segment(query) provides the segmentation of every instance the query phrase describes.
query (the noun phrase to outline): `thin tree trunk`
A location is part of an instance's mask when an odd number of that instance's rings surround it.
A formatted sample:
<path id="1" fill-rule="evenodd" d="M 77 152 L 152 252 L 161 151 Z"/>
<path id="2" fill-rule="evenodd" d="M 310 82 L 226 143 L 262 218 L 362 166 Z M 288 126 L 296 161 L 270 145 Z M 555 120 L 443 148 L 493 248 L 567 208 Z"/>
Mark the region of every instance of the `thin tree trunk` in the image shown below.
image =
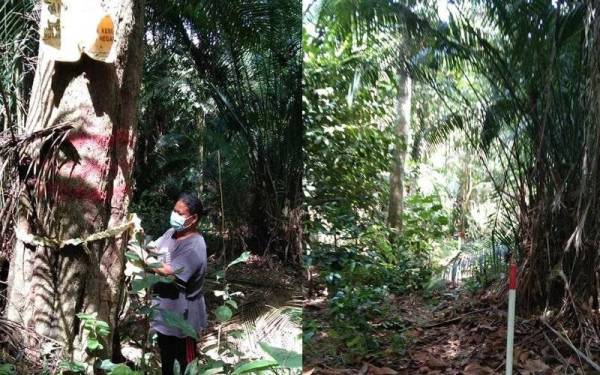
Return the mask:
<path id="1" fill-rule="evenodd" d="M 53 62 L 40 50 L 27 120 L 27 131 L 33 131 L 66 122 L 74 126 L 68 137 L 68 142 L 76 152 L 76 156 L 60 157 L 59 164 L 51 166 L 54 177 L 24 198 L 28 206 L 21 209 L 18 226 L 22 230 L 34 234 L 63 239 L 82 237 L 121 224 L 126 218 L 131 190 L 131 180 L 137 121 L 137 105 L 143 57 L 143 0 L 108 0 L 102 2 L 115 12 L 115 39 L 117 56 L 115 64 L 100 63 L 85 56 L 76 63 Z M 39 333 L 64 343 L 68 353 L 78 360 L 89 360 L 84 350 L 86 337 L 76 313 L 98 313 L 98 318 L 109 323 L 112 333 L 104 343 L 104 356 L 111 356 L 113 334 L 118 325 L 118 311 L 123 294 L 123 279 L 125 235 L 119 237 L 90 243 L 91 257 L 79 245 L 61 249 L 34 247 L 17 242 L 10 269 L 7 317 L 22 323 Z M 32 151 L 32 160 L 45 159 L 44 147 Z"/>
<path id="2" fill-rule="evenodd" d="M 398 93 L 396 105 L 396 110 L 397 120 L 395 126 L 396 145 L 394 155 L 393 168 L 390 181 L 390 196 L 388 218 L 388 223 L 391 228 L 402 229 L 402 217 L 404 206 L 403 202 L 404 194 L 404 185 L 405 163 L 407 152 L 408 137 L 410 129 L 411 102 L 412 84 L 411 79 L 405 72 L 401 72 L 398 76 Z"/>

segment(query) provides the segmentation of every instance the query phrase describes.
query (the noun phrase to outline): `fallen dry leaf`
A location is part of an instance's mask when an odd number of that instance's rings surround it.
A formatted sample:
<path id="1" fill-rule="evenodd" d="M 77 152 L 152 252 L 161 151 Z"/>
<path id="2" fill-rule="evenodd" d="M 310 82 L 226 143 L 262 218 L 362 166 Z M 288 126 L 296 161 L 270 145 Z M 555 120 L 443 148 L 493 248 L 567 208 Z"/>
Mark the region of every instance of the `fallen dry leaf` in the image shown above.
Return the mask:
<path id="1" fill-rule="evenodd" d="M 547 371 L 551 368 L 542 361 L 538 359 L 528 359 L 522 366 L 522 368 L 530 371 L 536 373 Z"/>
<path id="2" fill-rule="evenodd" d="M 418 362 L 426 362 L 429 358 L 430 357 L 429 353 L 425 352 L 418 352 L 413 354 L 410 355 L 411 359 Z"/>
<path id="3" fill-rule="evenodd" d="M 479 328 L 483 330 L 494 331 L 496 331 L 497 328 L 492 326 L 488 324 L 481 324 L 483 325 L 479 325 Z"/>
<path id="4" fill-rule="evenodd" d="M 370 364 L 368 374 L 371 375 L 394 375 L 398 374 L 398 372 L 388 367 L 378 367 L 371 365 Z"/>
<path id="5" fill-rule="evenodd" d="M 320 374 L 331 375 L 343 375 L 348 373 L 349 372 L 345 369 L 341 368 L 316 368 L 316 373 Z"/>
<path id="6" fill-rule="evenodd" d="M 363 365 L 361 369 L 359 370 L 358 375 L 366 375 L 369 368 L 370 364 L 366 362 L 363 362 Z"/>
<path id="7" fill-rule="evenodd" d="M 519 363 L 523 363 L 527 361 L 528 360 L 530 356 L 530 352 L 528 351 L 521 351 L 518 356 L 517 358 L 517 362 Z"/>
<path id="8" fill-rule="evenodd" d="M 463 371 L 465 375 L 483 375 L 494 374 L 494 370 L 489 367 L 485 366 L 481 366 L 481 365 L 477 363 L 473 363 L 466 366 Z"/>
<path id="9" fill-rule="evenodd" d="M 443 369 L 449 366 L 448 365 L 448 364 L 442 360 L 441 359 L 431 358 L 424 363 L 430 368 L 435 369 Z"/>

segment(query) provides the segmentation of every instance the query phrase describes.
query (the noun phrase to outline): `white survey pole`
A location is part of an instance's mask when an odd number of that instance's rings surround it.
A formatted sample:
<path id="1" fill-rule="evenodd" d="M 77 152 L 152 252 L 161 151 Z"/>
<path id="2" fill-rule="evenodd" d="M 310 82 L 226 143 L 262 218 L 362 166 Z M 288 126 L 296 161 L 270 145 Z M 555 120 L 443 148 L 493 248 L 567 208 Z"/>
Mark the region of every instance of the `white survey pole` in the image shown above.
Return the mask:
<path id="1" fill-rule="evenodd" d="M 513 363 L 513 354 L 514 334 L 515 312 L 516 291 L 517 281 L 517 265 L 512 261 L 509 267 L 509 272 L 508 309 L 507 340 L 506 363 L 506 375 L 512 375 Z"/>

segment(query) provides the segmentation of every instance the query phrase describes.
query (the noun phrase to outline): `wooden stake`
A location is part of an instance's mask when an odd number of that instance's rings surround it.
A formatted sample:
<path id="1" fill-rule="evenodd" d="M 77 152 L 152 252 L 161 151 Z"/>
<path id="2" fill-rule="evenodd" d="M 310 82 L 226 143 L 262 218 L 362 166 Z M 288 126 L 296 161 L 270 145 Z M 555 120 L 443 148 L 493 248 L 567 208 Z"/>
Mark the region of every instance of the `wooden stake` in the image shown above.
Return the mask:
<path id="1" fill-rule="evenodd" d="M 512 260 L 509 266 L 509 284 L 508 297 L 509 297 L 508 308 L 507 341 L 506 360 L 506 375 L 512 375 L 513 361 L 514 328 L 515 318 L 515 305 L 516 297 L 517 275 L 518 267 Z"/>

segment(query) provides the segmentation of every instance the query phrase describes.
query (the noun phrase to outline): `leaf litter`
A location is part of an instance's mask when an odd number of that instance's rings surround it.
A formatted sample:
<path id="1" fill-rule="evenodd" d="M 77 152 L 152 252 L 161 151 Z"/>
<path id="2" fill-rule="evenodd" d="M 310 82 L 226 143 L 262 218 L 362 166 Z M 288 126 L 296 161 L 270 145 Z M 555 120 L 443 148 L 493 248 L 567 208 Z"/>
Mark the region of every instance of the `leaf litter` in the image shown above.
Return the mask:
<path id="1" fill-rule="evenodd" d="M 373 375 L 402 374 L 463 374 L 467 375 L 484 374 L 504 374 L 506 350 L 506 303 L 499 303 L 487 293 L 472 294 L 465 292 L 457 291 L 454 295 L 440 294 L 428 299 L 418 296 L 391 296 L 387 302 L 393 307 L 393 317 L 403 319 L 405 329 L 389 329 L 381 322 L 376 323 L 378 330 L 375 335 L 381 339 L 380 353 L 369 354 L 353 362 L 343 361 L 343 348 L 336 347 L 335 342 L 328 337 L 326 323 L 310 344 L 310 349 L 305 345 L 305 374 L 350 374 Z M 515 340 L 513 373 L 519 375 L 554 374 L 591 374 L 598 373 L 560 340 L 552 335 L 537 316 L 517 317 L 515 325 Z M 326 314 L 327 307 L 325 299 L 306 301 L 305 316 L 320 321 Z M 400 332 L 406 343 L 402 354 L 391 350 L 392 337 Z M 591 348 L 592 360 L 600 362 L 600 348 Z"/>

